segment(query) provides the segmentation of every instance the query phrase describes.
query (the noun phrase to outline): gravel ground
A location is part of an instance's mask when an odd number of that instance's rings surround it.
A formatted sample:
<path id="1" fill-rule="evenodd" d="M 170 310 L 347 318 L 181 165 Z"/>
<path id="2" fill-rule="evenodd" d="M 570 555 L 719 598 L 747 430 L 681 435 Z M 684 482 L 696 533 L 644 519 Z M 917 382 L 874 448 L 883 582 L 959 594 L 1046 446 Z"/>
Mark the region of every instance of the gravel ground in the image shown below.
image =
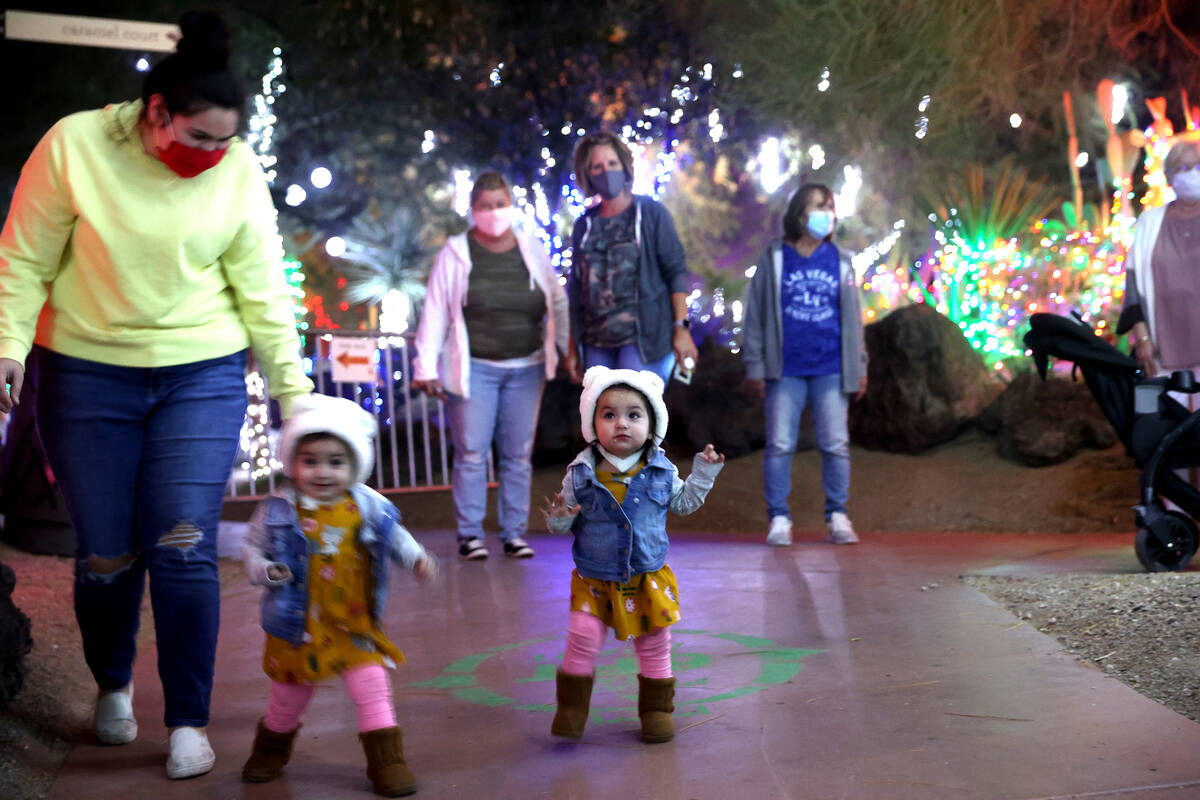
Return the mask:
<path id="1" fill-rule="evenodd" d="M 1200 572 L 1114 575 L 1083 574 L 1028 578 L 965 577 L 967 582 L 1008 608 L 1015 616 L 1060 641 L 1066 651 L 1104 671 L 1144 695 L 1193 720 L 1200 720 Z"/>

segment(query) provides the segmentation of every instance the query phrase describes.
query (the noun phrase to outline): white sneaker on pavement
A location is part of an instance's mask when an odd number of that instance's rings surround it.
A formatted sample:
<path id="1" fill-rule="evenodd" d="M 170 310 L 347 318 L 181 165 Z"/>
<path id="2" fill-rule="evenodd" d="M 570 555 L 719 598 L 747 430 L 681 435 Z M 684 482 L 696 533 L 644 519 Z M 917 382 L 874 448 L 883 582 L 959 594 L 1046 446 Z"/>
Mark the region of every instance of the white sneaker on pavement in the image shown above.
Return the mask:
<path id="1" fill-rule="evenodd" d="M 169 754 L 166 765 L 167 776 L 171 779 L 180 779 L 198 776 L 211 771 L 215 762 L 215 756 L 204 730 L 187 726 L 176 728 L 169 736 Z"/>
<path id="2" fill-rule="evenodd" d="M 778 515 L 771 518 L 769 530 L 766 540 L 767 544 L 773 546 L 790 546 L 792 543 L 792 520 L 786 516 Z"/>
<path id="3" fill-rule="evenodd" d="M 829 532 L 827 537 L 827 541 L 834 544 L 857 544 L 859 540 L 847 515 L 842 512 L 833 512 L 827 524 Z"/>
<path id="4" fill-rule="evenodd" d="M 94 715 L 94 730 L 100 742 L 107 745 L 122 745 L 133 741 L 137 737 L 138 727 L 132 709 L 133 688 L 132 683 L 124 689 L 106 693 L 99 696 L 96 703 Z"/>

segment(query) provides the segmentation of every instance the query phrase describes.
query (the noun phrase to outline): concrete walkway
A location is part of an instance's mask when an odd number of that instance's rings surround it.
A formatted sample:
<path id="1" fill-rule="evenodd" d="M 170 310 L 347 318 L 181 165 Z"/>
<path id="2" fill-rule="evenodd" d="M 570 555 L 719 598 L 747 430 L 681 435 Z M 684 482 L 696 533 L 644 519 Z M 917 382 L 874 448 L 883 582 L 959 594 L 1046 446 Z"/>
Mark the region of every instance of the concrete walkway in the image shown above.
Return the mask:
<path id="1" fill-rule="evenodd" d="M 631 644 L 615 642 L 601 657 L 591 721 L 582 742 L 563 742 L 548 735 L 554 699 L 553 671 L 564 645 L 570 538 L 532 537 L 539 554 L 530 562 L 457 563 L 450 531 L 417 534 L 444 562 L 441 583 L 423 588 L 404 577 L 395 584 L 386 627 L 410 659 L 393 676 L 408 758 L 426 798 L 739 798 L 970 798 L 974 800 L 1071 797 L 1200 798 L 1200 727 L 1065 654 L 1060 646 L 958 579 L 962 573 L 1139 572 L 1130 536 L 867 534 L 859 547 L 829 547 L 815 533 L 788 549 L 771 549 L 745 536 L 675 535 L 669 560 L 679 578 L 685 619 L 674 630 L 678 738 L 671 744 L 646 746 L 636 738 L 636 665 Z M 143 653 L 135 669 L 141 737 L 131 745 L 110 749 L 83 742 L 73 750 L 53 789 L 52 798 L 371 798 L 351 704 L 337 680 L 321 686 L 310 708 L 285 777 L 268 785 L 246 786 L 238 778 L 266 699 L 267 680 L 262 673 L 256 590 L 238 582 L 224 596 L 211 737 L 219 759 L 213 774 L 173 783 L 164 778 L 165 738 L 153 653 Z"/>

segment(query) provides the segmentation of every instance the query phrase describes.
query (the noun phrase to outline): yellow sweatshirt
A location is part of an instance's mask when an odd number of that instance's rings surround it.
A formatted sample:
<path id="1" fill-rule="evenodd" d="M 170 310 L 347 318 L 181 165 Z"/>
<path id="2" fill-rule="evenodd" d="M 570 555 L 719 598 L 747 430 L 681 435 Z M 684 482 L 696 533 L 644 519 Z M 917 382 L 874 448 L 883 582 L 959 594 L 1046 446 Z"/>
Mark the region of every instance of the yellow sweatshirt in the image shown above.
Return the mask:
<path id="1" fill-rule="evenodd" d="M 0 356 L 24 362 L 33 343 L 72 357 L 128 367 L 162 367 L 222 357 L 250 346 L 286 416 L 292 399 L 313 389 L 300 364 L 297 334 L 283 266 L 275 210 L 261 170 L 248 144 L 236 138 L 219 164 L 193 178 L 183 179 L 144 150 L 136 127 L 143 103 L 136 101 L 71 115 L 59 121 L 41 140 L 25 164 L 0 239 Z"/>

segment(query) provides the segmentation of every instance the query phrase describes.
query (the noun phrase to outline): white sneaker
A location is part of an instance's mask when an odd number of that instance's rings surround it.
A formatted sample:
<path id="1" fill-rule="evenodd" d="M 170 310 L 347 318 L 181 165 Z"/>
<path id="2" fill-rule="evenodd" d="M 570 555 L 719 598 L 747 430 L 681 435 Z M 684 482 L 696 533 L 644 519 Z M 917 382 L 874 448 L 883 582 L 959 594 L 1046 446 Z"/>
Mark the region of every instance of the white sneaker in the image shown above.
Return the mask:
<path id="1" fill-rule="evenodd" d="M 215 762 L 215 756 L 204 730 L 192 727 L 179 727 L 170 734 L 169 745 L 169 754 L 166 765 L 167 776 L 171 779 L 181 779 L 202 775 L 212 770 Z"/>
<path id="2" fill-rule="evenodd" d="M 503 543 L 503 549 L 506 556 L 510 558 L 523 559 L 527 559 L 533 557 L 535 552 L 524 540 L 518 537 L 515 537 Z"/>
<path id="3" fill-rule="evenodd" d="M 122 745 L 133 741 L 137 737 L 138 727 L 132 709 L 133 687 L 131 683 L 126 689 L 106 693 L 99 696 L 96 703 L 94 715 L 94 729 L 97 737 L 102 744 L 111 745 Z"/>
<path id="4" fill-rule="evenodd" d="M 459 550 L 459 558 L 463 560 L 485 560 L 489 556 L 482 540 L 478 538 L 471 538 L 471 539 L 460 541 Z"/>
<path id="5" fill-rule="evenodd" d="M 790 546 L 792 543 L 792 522 L 789 517 L 778 515 L 771 518 L 769 530 L 766 540 L 766 544 L 774 546 Z"/>
<path id="6" fill-rule="evenodd" d="M 847 515 L 842 512 L 833 512 L 827 524 L 829 530 L 827 541 L 834 544 L 857 544 L 859 540 Z"/>

